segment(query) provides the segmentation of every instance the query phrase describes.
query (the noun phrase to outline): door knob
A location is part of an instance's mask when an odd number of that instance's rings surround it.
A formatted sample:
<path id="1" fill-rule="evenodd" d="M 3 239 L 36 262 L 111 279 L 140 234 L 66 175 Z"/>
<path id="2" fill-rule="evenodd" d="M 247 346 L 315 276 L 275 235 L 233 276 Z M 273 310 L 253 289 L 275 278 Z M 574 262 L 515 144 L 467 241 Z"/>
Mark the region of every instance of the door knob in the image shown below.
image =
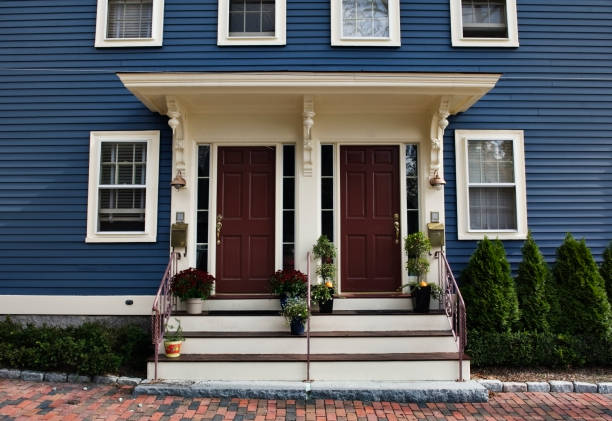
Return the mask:
<path id="1" fill-rule="evenodd" d="M 221 233 L 223 216 L 220 214 L 217 215 L 216 224 L 216 229 L 217 245 L 220 245 L 221 243 L 221 236 L 220 238 Z"/>
<path id="2" fill-rule="evenodd" d="M 395 213 L 393 215 L 393 224 L 395 231 L 395 243 L 399 245 L 400 229 L 399 214 Z"/>

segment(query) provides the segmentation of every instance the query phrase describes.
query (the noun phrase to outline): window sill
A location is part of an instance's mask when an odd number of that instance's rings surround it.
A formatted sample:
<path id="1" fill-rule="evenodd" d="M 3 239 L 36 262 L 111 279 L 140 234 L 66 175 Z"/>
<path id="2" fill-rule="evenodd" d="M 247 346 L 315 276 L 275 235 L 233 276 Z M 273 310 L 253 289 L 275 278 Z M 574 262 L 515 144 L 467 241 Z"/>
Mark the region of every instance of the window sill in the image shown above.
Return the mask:
<path id="1" fill-rule="evenodd" d="M 511 240 L 525 240 L 527 237 L 527 232 L 523 232 L 515 231 L 511 232 L 503 231 L 480 231 L 476 232 L 458 232 L 458 240 L 482 240 L 485 236 L 490 239 Z"/>
<path id="2" fill-rule="evenodd" d="M 497 47 L 514 48 L 519 47 L 519 42 L 517 38 L 517 40 L 506 38 L 461 38 L 459 39 L 453 40 L 452 45 L 454 47 Z"/>
<path id="3" fill-rule="evenodd" d="M 392 39 L 340 39 L 332 41 L 332 46 L 346 46 L 350 47 L 354 46 L 361 47 L 365 46 L 368 47 L 401 47 L 401 41 Z"/>
<path id="4" fill-rule="evenodd" d="M 217 46 L 231 46 L 235 45 L 239 46 L 250 45 L 254 46 L 261 45 L 265 46 L 274 45 L 278 45 L 283 46 L 287 44 L 285 38 L 274 36 L 239 36 L 235 37 L 231 37 L 220 39 L 218 39 Z"/>
<path id="5" fill-rule="evenodd" d="M 105 234 L 97 233 L 95 234 L 87 235 L 85 239 L 85 243 L 125 243 L 148 242 L 156 242 L 156 234 L 144 233 L 136 234 L 132 233 L 128 234 L 113 233 Z"/>
<path id="6" fill-rule="evenodd" d="M 134 47 L 158 47 L 162 46 L 162 39 L 104 39 L 106 40 L 96 41 L 94 47 L 97 48 L 111 48 Z"/>

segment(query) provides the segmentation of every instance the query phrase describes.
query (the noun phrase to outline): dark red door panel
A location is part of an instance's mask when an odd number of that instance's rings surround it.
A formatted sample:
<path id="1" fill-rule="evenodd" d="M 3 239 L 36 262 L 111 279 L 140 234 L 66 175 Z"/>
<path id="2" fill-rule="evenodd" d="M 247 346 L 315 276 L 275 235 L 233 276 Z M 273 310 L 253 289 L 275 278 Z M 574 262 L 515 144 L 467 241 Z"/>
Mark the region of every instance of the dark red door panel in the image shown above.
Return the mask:
<path id="1" fill-rule="evenodd" d="M 341 255 L 342 290 L 348 292 L 392 292 L 401 284 L 401 241 L 397 244 L 394 226 L 394 214 L 399 214 L 399 148 L 395 146 L 344 146 L 340 148 L 341 158 Z"/>
<path id="2" fill-rule="evenodd" d="M 220 293 L 264 293 L 268 291 L 268 278 L 274 272 L 275 236 L 275 149 L 270 147 L 219 147 L 218 152 L 218 179 L 217 214 L 222 216 L 220 236 L 221 244 L 217 245 L 216 270 L 216 291 Z"/>

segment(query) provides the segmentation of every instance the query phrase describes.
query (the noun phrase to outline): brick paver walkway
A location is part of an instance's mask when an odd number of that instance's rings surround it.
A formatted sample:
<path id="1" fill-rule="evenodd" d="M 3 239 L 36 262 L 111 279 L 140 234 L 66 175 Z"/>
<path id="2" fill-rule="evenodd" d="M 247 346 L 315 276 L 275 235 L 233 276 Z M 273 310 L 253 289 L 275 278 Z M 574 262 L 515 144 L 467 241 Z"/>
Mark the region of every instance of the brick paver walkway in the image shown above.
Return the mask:
<path id="1" fill-rule="evenodd" d="M 230 420 L 298 420 L 329 421 L 360 420 L 368 421 L 423 420 L 560 420 L 612 420 L 612 395 L 587 394 L 505 393 L 495 394 L 487 404 L 412 404 L 389 402 L 374 402 L 319 400 L 311 402 L 234 399 L 217 399 L 143 396 L 135 397 L 131 396 L 131 387 L 69 384 L 35 383 L 11 380 L 0 380 L 0 420 L 24 419 L 79 420 L 149 419 L 156 420 L 210 419 L 215 421 Z"/>

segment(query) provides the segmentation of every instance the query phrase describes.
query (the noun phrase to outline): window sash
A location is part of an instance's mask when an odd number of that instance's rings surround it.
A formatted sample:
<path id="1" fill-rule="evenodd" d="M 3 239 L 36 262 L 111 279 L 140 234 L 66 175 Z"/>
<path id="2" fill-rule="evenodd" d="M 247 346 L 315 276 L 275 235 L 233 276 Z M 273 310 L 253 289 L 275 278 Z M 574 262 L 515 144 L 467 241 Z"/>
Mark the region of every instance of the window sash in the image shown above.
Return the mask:
<path id="1" fill-rule="evenodd" d="M 390 34 L 389 4 L 388 0 L 341 0 L 341 28 L 342 38 L 351 39 L 390 39 Z M 376 6 L 380 7 L 377 10 Z"/>
<path id="2" fill-rule="evenodd" d="M 106 39 L 148 39 L 152 38 L 153 8 L 153 0 L 108 0 L 107 11 L 107 18 Z"/>

